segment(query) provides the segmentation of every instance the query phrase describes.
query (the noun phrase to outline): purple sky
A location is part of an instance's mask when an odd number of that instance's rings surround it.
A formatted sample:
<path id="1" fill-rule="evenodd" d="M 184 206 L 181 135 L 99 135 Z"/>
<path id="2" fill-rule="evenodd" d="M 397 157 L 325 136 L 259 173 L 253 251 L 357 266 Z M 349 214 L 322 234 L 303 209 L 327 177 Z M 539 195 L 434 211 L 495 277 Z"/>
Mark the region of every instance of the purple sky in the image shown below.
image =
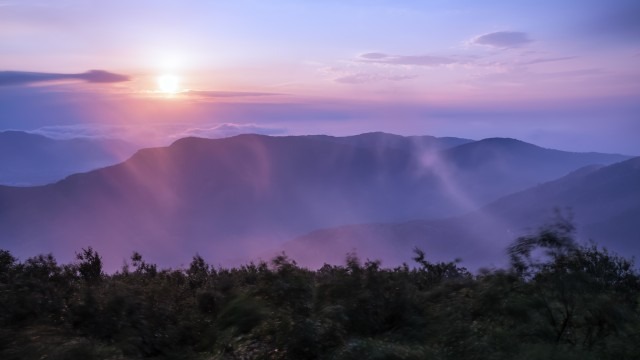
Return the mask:
<path id="1" fill-rule="evenodd" d="M 276 135 L 320 133 L 343 135 L 374 131 L 479 138 L 497 136 L 514 137 L 544 146 L 570 150 L 619 152 L 640 155 L 640 20 L 640 4 L 637 0 L 515 1 L 438 0 L 428 1 L 390 0 L 265 1 L 255 0 L 212 1 L 140 0 L 83 1 L 79 0 L 0 0 L 0 128 L 34 131 L 54 137 L 93 136 L 123 137 L 144 144 L 166 143 L 183 135 L 224 136 L 242 132 L 256 132 Z"/>

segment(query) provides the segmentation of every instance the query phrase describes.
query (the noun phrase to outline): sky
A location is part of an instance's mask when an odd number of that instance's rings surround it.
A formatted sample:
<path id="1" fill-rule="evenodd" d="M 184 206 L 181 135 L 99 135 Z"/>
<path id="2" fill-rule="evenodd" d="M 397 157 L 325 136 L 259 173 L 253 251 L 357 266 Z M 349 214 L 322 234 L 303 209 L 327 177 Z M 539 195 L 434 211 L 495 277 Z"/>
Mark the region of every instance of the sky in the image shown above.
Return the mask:
<path id="1" fill-rule="evenodd" d="M 275 135 L 318 134 L 343 135 L 382 131 L 405 135 L 457 136 L 466 138 L 513 137 L 547 147 L 576 151 L 600 151 L 640 155 L 640 0 L 485 0 L 269 0 L 120 0 L 98 1 L 76 0 L 0 0 L 0 130 L 25 130 L 57 138 L 82 137 L 118 137 L 143 145 L 167 144 L 183 136 L 219 137 L 248 132 Z"/>

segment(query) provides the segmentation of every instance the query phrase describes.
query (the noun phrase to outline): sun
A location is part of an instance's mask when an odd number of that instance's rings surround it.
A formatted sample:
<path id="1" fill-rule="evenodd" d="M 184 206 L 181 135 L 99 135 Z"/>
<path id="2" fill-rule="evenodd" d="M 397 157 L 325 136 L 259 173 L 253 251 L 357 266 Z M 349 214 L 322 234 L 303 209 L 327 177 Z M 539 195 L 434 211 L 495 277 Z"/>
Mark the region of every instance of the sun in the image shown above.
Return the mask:
<path id="1" fill-rule="evenodd" d="M 180 92 L 180 78 L 177 76 L 169 74 L 164 74 L 156 78 L 157 82 L 158 90 L 163 93 L 168 94 L 175 94 Z"/>

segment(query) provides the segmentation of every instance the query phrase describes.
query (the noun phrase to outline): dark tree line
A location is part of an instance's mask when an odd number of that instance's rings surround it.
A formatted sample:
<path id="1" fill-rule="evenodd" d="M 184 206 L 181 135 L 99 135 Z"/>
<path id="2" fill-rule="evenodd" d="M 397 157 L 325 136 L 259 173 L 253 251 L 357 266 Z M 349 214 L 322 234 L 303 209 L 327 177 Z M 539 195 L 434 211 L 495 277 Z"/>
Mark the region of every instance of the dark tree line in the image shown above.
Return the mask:
<path id="1" fill-rule="evenodd" d="M 270 359 L 640 359 L 640 278 L 632 262 L 593 245 L 578 245 L 573 241 L 571 224 L 562 223 L 530 237 L 519 238 L 509 249 L 511 267 L 472 274 L 455 263 L 431 263 L 423 251 L 415 249 L 415 267 L 382 268 L 377 260 L 361 262 L 355 255 L 348 255 L 344 266 L 325 266 L 315 272 L 301 267 L 282 254 L 268 263 L 251 264 L 232 269 L 212 268 L 197 254 L 186 270 L 161 270 L 134 252 L 129 266 L 114 274 L 103 274 L 101 256 L 91 248 L 81 250 L 74 264 L 59 265 L 51 255 L 41 255 L 20 262 L 7 251 L 0 251 L 0 358 L 7 359 Z"/>

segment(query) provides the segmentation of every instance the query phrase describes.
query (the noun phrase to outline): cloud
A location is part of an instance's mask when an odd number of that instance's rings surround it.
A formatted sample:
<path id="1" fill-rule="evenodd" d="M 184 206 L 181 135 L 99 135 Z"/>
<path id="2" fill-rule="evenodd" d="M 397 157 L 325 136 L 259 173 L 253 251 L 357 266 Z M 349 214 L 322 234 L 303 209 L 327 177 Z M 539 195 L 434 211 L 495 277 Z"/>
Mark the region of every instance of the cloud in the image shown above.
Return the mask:
<path id="1" fill-rule="evenodd" d="M 541 83 L 552 82 L 584 81 L 608 75 L 608 74 L 603 68 L 589 68 L 566 71 L 546 72 L 531 72 L 524 68 L 514 68 L 503 72 L 493 73 L 478 77 L 473 82 L 482 86 L 495 85 L 502 86 L 506 85 L 511 86 L 515 85 L 520 86 L 530 86 Z"/>
<path id="2" fill-rule="evenodd" d="M 348 84 L 359 84 L 372 82 L 379 81 L 400 81 L 413 79 L 419 77 L 416 75 L 388 75 L 372 73 L 356 73 L 339 77 L 333 80 L 339 83 Z"/>
<path id="3" fill-rule="evenodd" d="M 129 77 L 125 75 L 117 74 L 101 70 L 91 70 L 83 73 L 72 74 L 50 73 L 34 72 L 12 71 L 0 71 L 0 86 L 19 85 L 25 85 L 50 81 L 69 80 L 80 80 L 92 83 L 112 83 L 128 81 Z"/>
<path id="4" fill-rule="evenodd" d="M 72 139 L 77 138 L 100 139 L 120 139 L 139 144 L 150 146 L 166 145 L 180 138 L 189 137 L 220 138 L 249 133 L 269 135 L 281 135 L 286 133 L 285 129 L 250 123 L 234 123 L 228 122 L 211 126 L 191 124 L 164 124 L 151 128 L 139 124 L 135 125 L 76 124 L 45 126 L 32 130 L 25 130 L 30 133 L 42 135 L 54 139 Z"/>
<path id="5" fill-rule="evenodd" d="M 383 59 L 389 57 L 389 55 L 382 53 L 367 53 L 363 54 L 359 57 L 366 59 L 374 59 L 372 60 Z"/>
<path id="6" fill-rule="evenodd" d="M 42 135 L 50 138 L 57 139 L 90 138 L 125 138 L 127 133 L 129 132 L 129 127 L 125 126 L 94 124 L 71 124 L 67 125 L 59 125 L 45 126 L 32 130 L 26 131 L 30 133 Z"/>
<path id="7" fill-rule="evenodd" d="M 95 83 L 108 83 L 123 82 L 128 81 L 131 79 L 125 75 L 112 73 L 102 70 L 91 70 L 84 73 L 79 74 L 75 74 L 75 78 Z"/>
<path id="8" fill-rule="evenodd" d="M 266 96 L 270 96 L 285 95 L 278 93 L 254 92 L 249 92 L 227 91 L 207 91 L 189 90 L 183 94 L 189 95 L 193 95 L 203 97 L 220 97 L 224 98 L 231 97 L 247 97 Z"/>
<path id="9" fill-rule="evenodd" d="M 523 62 L 519 63 L 519 65 L 530 65 L 542 63 L 555 62 L 569 60 L 577 58 L 577 56 L 568 56 L 566 57 L 545 58 L 537 58 L 533 59 Z"/>
<path id="10" fill-rule="evenodd" d="M 344 68 L 338 67 L 326 67 L 319 69 L 321 72 L 329 76 L 330 79 L 335 82 L 345 84 L 359 84 L 383 81 L 403 81 L 417 78 L 419 75 L 408 73 L 405 71 L 395 71 L 399 69 L 385 69 L 388 70 L 384 72 L 368 71 L 358 71 L 358 67 L 355 68 L 351 67 Z"/>
<path id="11" fill-rule="evenodd" d="M 210 138 L 220 138 L 249 133 L 255 134 L 272 135 L 281 135 L 287 132 L 284 129 L 261 126 L 254 124 L 223 123 L 209 127 L 199 127 L 189 128 L 180 132 L 169 136 L 172 138 L 197 137 Z"/>
<path id="12" fill-rule="evenodd" d="M 489 46 L 499 48 L 516 48 L 527 44 L 533 41 L 526 32 L 503 31 L 499 31 L 478 36 L 471 40 L 472 44 Z"/>
<path id="13" fill-rule="evenodd" d="M 381 53 L 366 53 L 359 56 L 360 61 L 368 63 L 388 64 L 395 65 L 403 65 L 426 66 L 433 67 L 458 63 L 457 60 L 449 57 L 445 57 L 428 55 L 392 55 Z"/>

